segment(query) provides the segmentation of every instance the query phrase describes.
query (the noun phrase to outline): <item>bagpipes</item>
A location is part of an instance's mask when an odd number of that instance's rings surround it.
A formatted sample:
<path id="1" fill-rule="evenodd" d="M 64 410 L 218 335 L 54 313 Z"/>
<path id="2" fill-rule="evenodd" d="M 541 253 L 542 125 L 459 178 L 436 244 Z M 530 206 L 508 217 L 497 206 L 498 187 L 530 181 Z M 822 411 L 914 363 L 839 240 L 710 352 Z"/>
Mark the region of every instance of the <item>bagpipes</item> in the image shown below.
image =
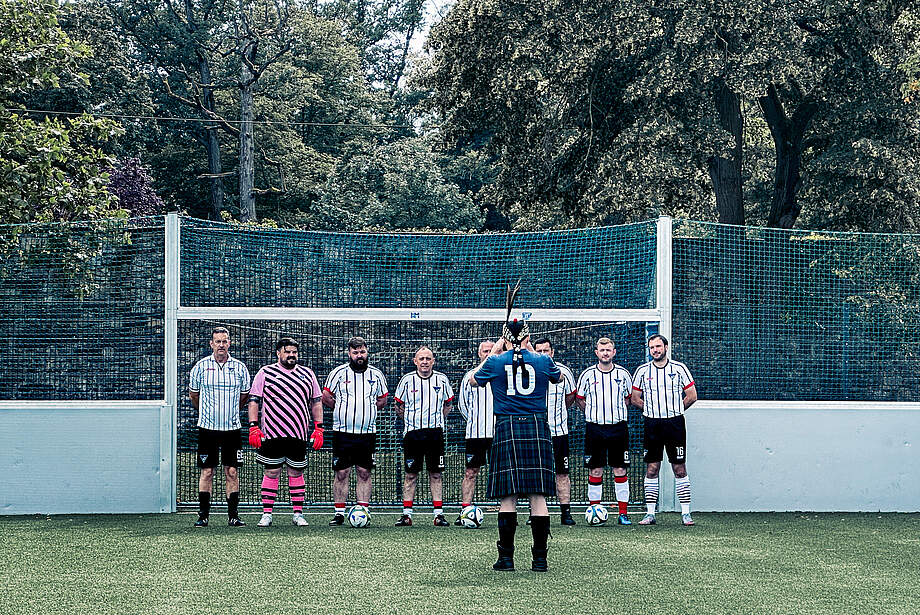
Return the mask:
<path id="1" fill-rule="evenodd" d="M 520 291 L 520 278 L 513 287 L 508 283 L 507 288 L 505 305 L 506 309 L 505 324 L 503 325 L 502 336 L 511 346 L 513 351 L 512 366 L 514 372 L 521 368 L 522 383 L 526 389 L 529 378 L 528 370 L 524 369 L 525 363 L 520 349 L 524 339 L 530 335 L 529 328 L 525 320 L 515 318 L 511 320 L 511 313 L 516 299 Z"/>

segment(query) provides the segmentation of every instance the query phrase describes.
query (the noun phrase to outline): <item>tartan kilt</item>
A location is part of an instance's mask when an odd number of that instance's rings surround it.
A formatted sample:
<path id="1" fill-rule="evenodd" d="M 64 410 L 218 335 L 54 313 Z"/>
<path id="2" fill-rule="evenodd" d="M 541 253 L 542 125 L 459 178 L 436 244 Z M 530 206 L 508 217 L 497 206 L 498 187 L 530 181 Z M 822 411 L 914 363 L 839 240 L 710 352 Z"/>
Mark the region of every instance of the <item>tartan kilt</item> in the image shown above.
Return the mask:
<path id="1" fill-rule="evenodd" d="M 487 494 L 489 498 L 496 499 L 512 495 L 537 494 L 551 496 L 556 494 L 553 449 L 552 442 L 546 414 L 538 414 L 523 416 L 495 415 L 495 430 L 492 445 Z"/>

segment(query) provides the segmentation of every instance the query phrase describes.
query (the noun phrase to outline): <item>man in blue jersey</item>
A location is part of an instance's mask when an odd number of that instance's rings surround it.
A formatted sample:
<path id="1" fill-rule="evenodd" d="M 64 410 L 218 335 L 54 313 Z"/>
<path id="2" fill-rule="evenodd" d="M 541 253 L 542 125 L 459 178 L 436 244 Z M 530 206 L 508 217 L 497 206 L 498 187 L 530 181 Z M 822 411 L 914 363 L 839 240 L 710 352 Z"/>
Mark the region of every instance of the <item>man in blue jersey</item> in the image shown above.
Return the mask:
<path id="1" fill-rule="evenodd" d="M 533 352 L 526 323 L 515 319 L 506 323 L 502 336 L 492 348 L 490 355 L 470 378 L 471 383 L 481 387 L 491 383 L 494 403 L 495 429 L 492 446 L 488 490 L 488 497 L 501 500 L 498 523 L 499 537 L 497 544 L 499 556 L 492 569 L 499 570 L 513 570 L 514 536 L 517 524 L 516 507 L 519 496 L 529 497 L 533 538 L 532 557 L 532 571 L 547 572 L 547 543 L 550 522 L 545 496 L 555 494 L 555 479 L 553 449 L 547 417 L 546 401 L 548 385 L 559 381 L 562 373 L 549 356 Z"/>

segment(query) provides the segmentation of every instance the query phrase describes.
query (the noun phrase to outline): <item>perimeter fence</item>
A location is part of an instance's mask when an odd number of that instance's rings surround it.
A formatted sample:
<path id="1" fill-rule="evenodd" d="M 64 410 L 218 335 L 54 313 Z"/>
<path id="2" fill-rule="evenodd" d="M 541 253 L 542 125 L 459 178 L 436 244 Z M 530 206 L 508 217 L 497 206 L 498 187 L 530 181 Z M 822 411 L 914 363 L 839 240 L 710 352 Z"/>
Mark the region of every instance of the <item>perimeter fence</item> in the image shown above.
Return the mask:
<path id="1" fill-rule="evenodd" d="M 77 224 L 0 226 L 0 400 L 62 400 L 165 399 L 176 406 L 175 496 L 180 505 L 197 498 L 197 470 L 194 466 L 195 416 L 186 396 L 187 376 L 194 362 L 210 352 L 206 342 L 214 325 L 231 329 L 232 353 L 254 372 L 274 360 L 273 345 L 279 334 L 291 335 L 302 342 L 302 359 L 322 381 L 335 366 L 345 362 L 345 343 L 353 334 L 368 338 L 372 363 L 383 369 L 391 390 L 412 365 L 411 356 L 422 343 L 433 347 L 439 368 L 457 388 L 462 374 L 476 364 L 476 346 L 499 333 L 505 285 L 522 277 L 521 317 L 530 318 L 532 331 L 551 337 L 559 360 L 577 374 L 594 363 L 594 340 L 607 335 L 617 343 L 617 361 L 632 372 L 646 358 L 644 340 L 650 332 L 672 333 L 672 355 L 690 366 L 703 399 L 913 401 L 920 398 L 920 356 L 911 342 L 920 330 L 920 237 L 764 229 L 665 219 L 627 226 L 504 235 L 350 234 L 268 229 L 187 219 L 156 217 Z M 401 500 L 401 427 L 391 403 L 380 415 L 374 502 L 393 505 Z M 463 426 L 456 409 L 448 421 L 445 501 L 457 503 L 463 469 Z M 312 457 L 307 493 L 314 503 L 331 502 L 331 456 L 328 445 Z M 585 501 L 585 470 L 580 467 L 584 422 L 575 409 L 571 412 L 573 501 Z M 243 471 L 242 500 L 257 503 L 259 473 L 249 451 Z M 630 419 L 633 459 L 641 459 L 642 420 L 634 409 Z M 631 469 L 632 500 L 641 500 L 641 463 Z M 429 494 L 422 479 L 417 500 L 424 503 Z M 482 476 L 477 496 L 482 501 L 486 476 Z"/>

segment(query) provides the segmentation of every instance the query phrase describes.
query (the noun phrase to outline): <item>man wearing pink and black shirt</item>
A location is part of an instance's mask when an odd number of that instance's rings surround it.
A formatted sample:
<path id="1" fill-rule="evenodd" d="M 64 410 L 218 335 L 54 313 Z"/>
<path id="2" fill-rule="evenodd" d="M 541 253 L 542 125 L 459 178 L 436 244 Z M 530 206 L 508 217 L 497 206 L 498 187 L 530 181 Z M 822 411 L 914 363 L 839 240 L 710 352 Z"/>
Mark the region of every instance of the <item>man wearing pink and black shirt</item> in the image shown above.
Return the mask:
<path id="1" fill-rule="evenodd" d="M 287 465 L 289 491 L 294 512 L 291 523 L 298 526 L 306 526 L 307 522 L 302 513 L 305 487 L 303 472 L 307 465 L 306 453 L 311 414 L 314 425 L 310 438 L 314 449 L 319 449 L 323 442 L 321 390 L 314 374 L 310 369 L 297 364 L 299 345 L 293 338 L 283 337 L 276 344 L 277 363 L 262 367 L 255 376 L 250 393 L 248 410 L 250 423 L 249 443 L 258 450 L 256 460 L 265 466 L 261 489 L 263 514 L 257 526 L 266 527 L 272 525 L 272 509 L 277 496 L 282 466 Z"/>

